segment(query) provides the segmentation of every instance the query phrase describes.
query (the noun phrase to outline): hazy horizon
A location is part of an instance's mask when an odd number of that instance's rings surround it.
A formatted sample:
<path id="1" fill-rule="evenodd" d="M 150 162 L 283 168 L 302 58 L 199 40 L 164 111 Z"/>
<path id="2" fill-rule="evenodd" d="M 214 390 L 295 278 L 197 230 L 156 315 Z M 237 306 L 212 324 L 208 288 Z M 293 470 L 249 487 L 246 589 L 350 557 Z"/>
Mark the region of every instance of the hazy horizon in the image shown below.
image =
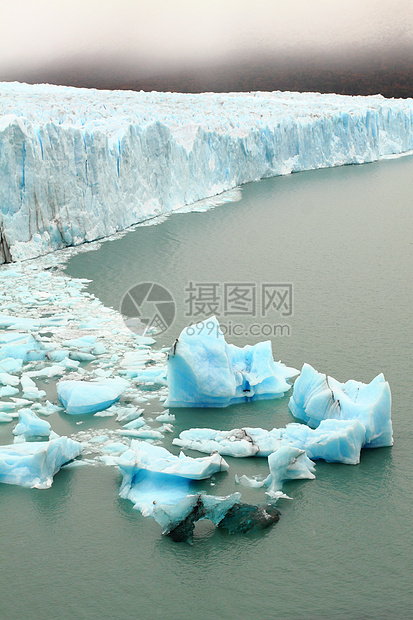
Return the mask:
<path id="1" fill-rule="evenodd" d="M 200 89 L 256 90 L 259 85 L 266 90 L 303 84 L 317 87 L 326 80 L 326 89 L 341 85 L 344 90 L 355 90 L 363 72 L 370 71 L 369 83 L 359 86 L 367 92 L 374 92 L 376 87 L 398 90 L 401 96 L 412 96 L 413 34 L 413 3 L 409 0 L 395 0 L 391 5 L 385 0 L 294 0 L 288 3 L 277 0 L 201 0 L 195 3 L 190 0 L 153 0 L 150 4 L 137 0 L 121 0 L 115 5 L 107 0 L 64 0 L 57 5 L 50 0 L 14 0 L 13 4 L 0 0 L 0 80 L 50 83 L 101 88 L 123 88 L 196 91 Z M 338 78 L 331 82 L 333 72 Z"/>

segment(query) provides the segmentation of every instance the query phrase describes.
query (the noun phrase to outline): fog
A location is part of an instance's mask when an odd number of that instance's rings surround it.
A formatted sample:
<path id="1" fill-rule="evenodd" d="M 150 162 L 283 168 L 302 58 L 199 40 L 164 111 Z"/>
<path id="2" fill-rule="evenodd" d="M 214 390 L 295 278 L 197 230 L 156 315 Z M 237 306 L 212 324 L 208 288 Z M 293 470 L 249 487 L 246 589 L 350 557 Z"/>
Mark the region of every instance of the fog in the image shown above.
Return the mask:
<path id="1" fill-rule="evenodd" d="M 413 3 L 409 0 L 295 0 L 177 0 L 173 2 L 166 0 L 60 0 L 0 0 L 0 79 L 13 79 L 41 69 L 79 63 L 96 67 L 100 65 L 132 67 L 142 75 L 162 73 L 223 62 L 227 63 L 242 57 L 255 58 L 263 55 L 277 59 L 308 57 L 339 57 L 347 54 L 378 53 L 385 49 L 413 50 Z"/>

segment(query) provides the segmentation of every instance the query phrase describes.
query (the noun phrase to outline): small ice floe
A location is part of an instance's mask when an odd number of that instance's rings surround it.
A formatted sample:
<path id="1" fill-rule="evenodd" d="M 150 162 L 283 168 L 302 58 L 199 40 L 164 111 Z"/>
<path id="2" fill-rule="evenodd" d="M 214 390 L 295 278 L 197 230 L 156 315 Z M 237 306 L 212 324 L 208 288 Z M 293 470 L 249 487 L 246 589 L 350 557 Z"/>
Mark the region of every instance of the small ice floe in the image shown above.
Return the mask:
<path id="1" fill-rule="evenodd" d="M 0 334 L 0 359 L 12 358 L 26 362 L 45 359 L 45 351 L 43 345 L 30 334 L 22 332 L 13 331 Z"/>
<path id="2" fill-rule="evenodd" d="M 294 416 L 314 428 L 318 427 L 321 421 L 329 419 L 340 420 L 357 420 L 365 427 L 365 438 L 363 445 L 370 448 L 388 446 L 393 445 L 393 437 L 391 417 L 391 396 L 389 384 L 385 380 L 383 374 L 379 374 L 368 384 L 352 380 L 342 383 L 317 371 L 308 364 L 304 364 L 300 377 L 296 380 L 289 404 L 289 408 Z"/>
<path id="3" fill-rule="evenodd" d="M 128 387 L 128 382 L 122 379 L 109 379 L 99 382 L 77 381 L 70 380 L 61 382 L 57 384 L 57 391 L 59 399 L 68 414 L 75 415 L 95 413 L 107 409 L 120 398 L 120 396 Z"/>
<path id="4" fill-rule="evenodd" d="M 62 465 L 75 458 L 81 454 L 82 450 L 81 444 L 66 437 L 58 437 L 46 442 L 27 442 L 0 446 L 0 482 L 42 489 L 49 488 L 52 484 L 54 475 L 58 472 Z"/>
<path id="5" fill-rule="evenodd" d="M 14 435 L 24 438 L 25 441 L 28 441 L 41 438 L 43 440 L 48 439 L 51 433 L 51 425 L 45 420 L 40 419 L 34 412 L 29 409 L 19 409 L 19 422 L 13 430 Z"/>
<path id="6" fill-rule="evenodd" d="M 248 478 L 247 476 L 237 477 L 236 482 L 254 488 L 264 487 L 268 488 L 267 494 L 274 499 L 281 497 L 280 492 L 284 481 L 296 479 L 315 479 L 315 469 L 314 464 L 307 456 L 304 450 L 291 446 L 283 446 L 275 452 L 269 455 L 268 461 L 270 472 L 268 476 L 262 480 L 255 478 Z"/>
<path id="7" fill-rule="evenodd" d="M 167 365 L 167 375 L 169 394 L 166 405 L 170 407 L 224 407 L 232 404 L 256 400 L 282 397 L 291 387 L 289 381 L 300 372 L 273 360 L 270 340 L 252 345 L 247 345 L 242 348 L 226 343 L 218 322 L 214 316 L 195 325 L 188 327 L 183 330 L 169 351 Z"/>

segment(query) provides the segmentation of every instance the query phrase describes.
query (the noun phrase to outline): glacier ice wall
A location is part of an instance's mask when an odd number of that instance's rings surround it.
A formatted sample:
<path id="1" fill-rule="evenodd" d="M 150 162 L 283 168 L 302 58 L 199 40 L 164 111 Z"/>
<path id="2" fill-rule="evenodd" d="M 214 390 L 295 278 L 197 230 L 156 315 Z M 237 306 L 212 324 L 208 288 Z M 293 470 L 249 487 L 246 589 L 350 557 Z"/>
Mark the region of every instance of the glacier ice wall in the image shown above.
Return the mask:
<path id="1" fill-rule="evenodd" d="M 361 97 L 283 92 L 263 93 L 191 94 L 102 91 L 57 86 L 0 83 L 0 262 L 31 258 L 59 248 L 102 238 L 152 217 L 222 192 L 249 181 L 296 171 L 371 161 L 413 149 L 413 100 L 387 100 L 380 96 Z"/>

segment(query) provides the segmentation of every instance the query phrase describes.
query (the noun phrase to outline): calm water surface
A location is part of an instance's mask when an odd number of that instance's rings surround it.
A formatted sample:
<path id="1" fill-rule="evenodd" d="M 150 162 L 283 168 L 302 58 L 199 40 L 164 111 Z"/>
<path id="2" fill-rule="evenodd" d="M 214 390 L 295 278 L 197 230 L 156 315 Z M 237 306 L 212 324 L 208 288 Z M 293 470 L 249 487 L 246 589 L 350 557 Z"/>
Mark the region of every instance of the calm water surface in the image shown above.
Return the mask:
<path id="1" fill-rule="evenodd" d="M 176 544 L 160 535 L 160 526 L 133 510 L 130 502 L 118 498 L 119 474 L 111 467 L 85 467 L 59 472 L 50 490 L 41 491 L 3 485 L 0 491 L 2 526 L 2 557 L 0 614 L 1 618 L 226 618 L 411 618 L 413 602 L 411 521 L 413 492 L 411 444 L 411 305 L 413 157 L 372 164 L 314 171 L 248 184 L 242 188 L 242 200 L 204 213 L 176 214 L 157 226 L 138 228 L 122 238 L 102 244 L 100 250 L 73 256 L 67 267 L 68 274 L 93 280 L 88 288 L 106 304 L 119 309 L 122 296 L 133 285 L 150 280 L 168 287 L 178 307 L 174 325 L 157 341 L 170 345 L 188 321 L 184 290 L 189 281 L 201 283 L 293 283 L 293 316 L 239 317 L 247 329 L 251 322 L 273 322 L 288 325 L 290 335 L 272 337 L 274 357 L 300 369 L 304 361 L 342 381 L 352 378 L 368 382 L 381 370 L 390 383 L 393 399 L 394 448 L 363 451 L 359 467 L 316 463 L 316 481 L 290 482 L 283 488 L 294 500 L 281 502 L 282 519 L 271 530 L 234 537 L 215 531 L 207 522 L 197 524 L 194 545 Z M 280 400 L 246 404 L 221 410 L 176 410 L 175 432 L 197 425 L 226 429 L 248 425 L 271 428 L 291 422 L 287 397 Z M 217 476 L 213 487 L 205 481 L 199 487 L 219 495 L 241 490 L 245 501 L 263 502 L 264 491 L 234 486 L 234 474 L 266 474 L 266 459 L 229 459 L 230 473 Z M 49 419 L 57 433 L 75 433 L 74 422 L 63 415 Z M 255 343 L 265 337 L 227 337 L 236 344 Z M 116 427 L 111 419 L 92 420 L 96 426 Z"/>

